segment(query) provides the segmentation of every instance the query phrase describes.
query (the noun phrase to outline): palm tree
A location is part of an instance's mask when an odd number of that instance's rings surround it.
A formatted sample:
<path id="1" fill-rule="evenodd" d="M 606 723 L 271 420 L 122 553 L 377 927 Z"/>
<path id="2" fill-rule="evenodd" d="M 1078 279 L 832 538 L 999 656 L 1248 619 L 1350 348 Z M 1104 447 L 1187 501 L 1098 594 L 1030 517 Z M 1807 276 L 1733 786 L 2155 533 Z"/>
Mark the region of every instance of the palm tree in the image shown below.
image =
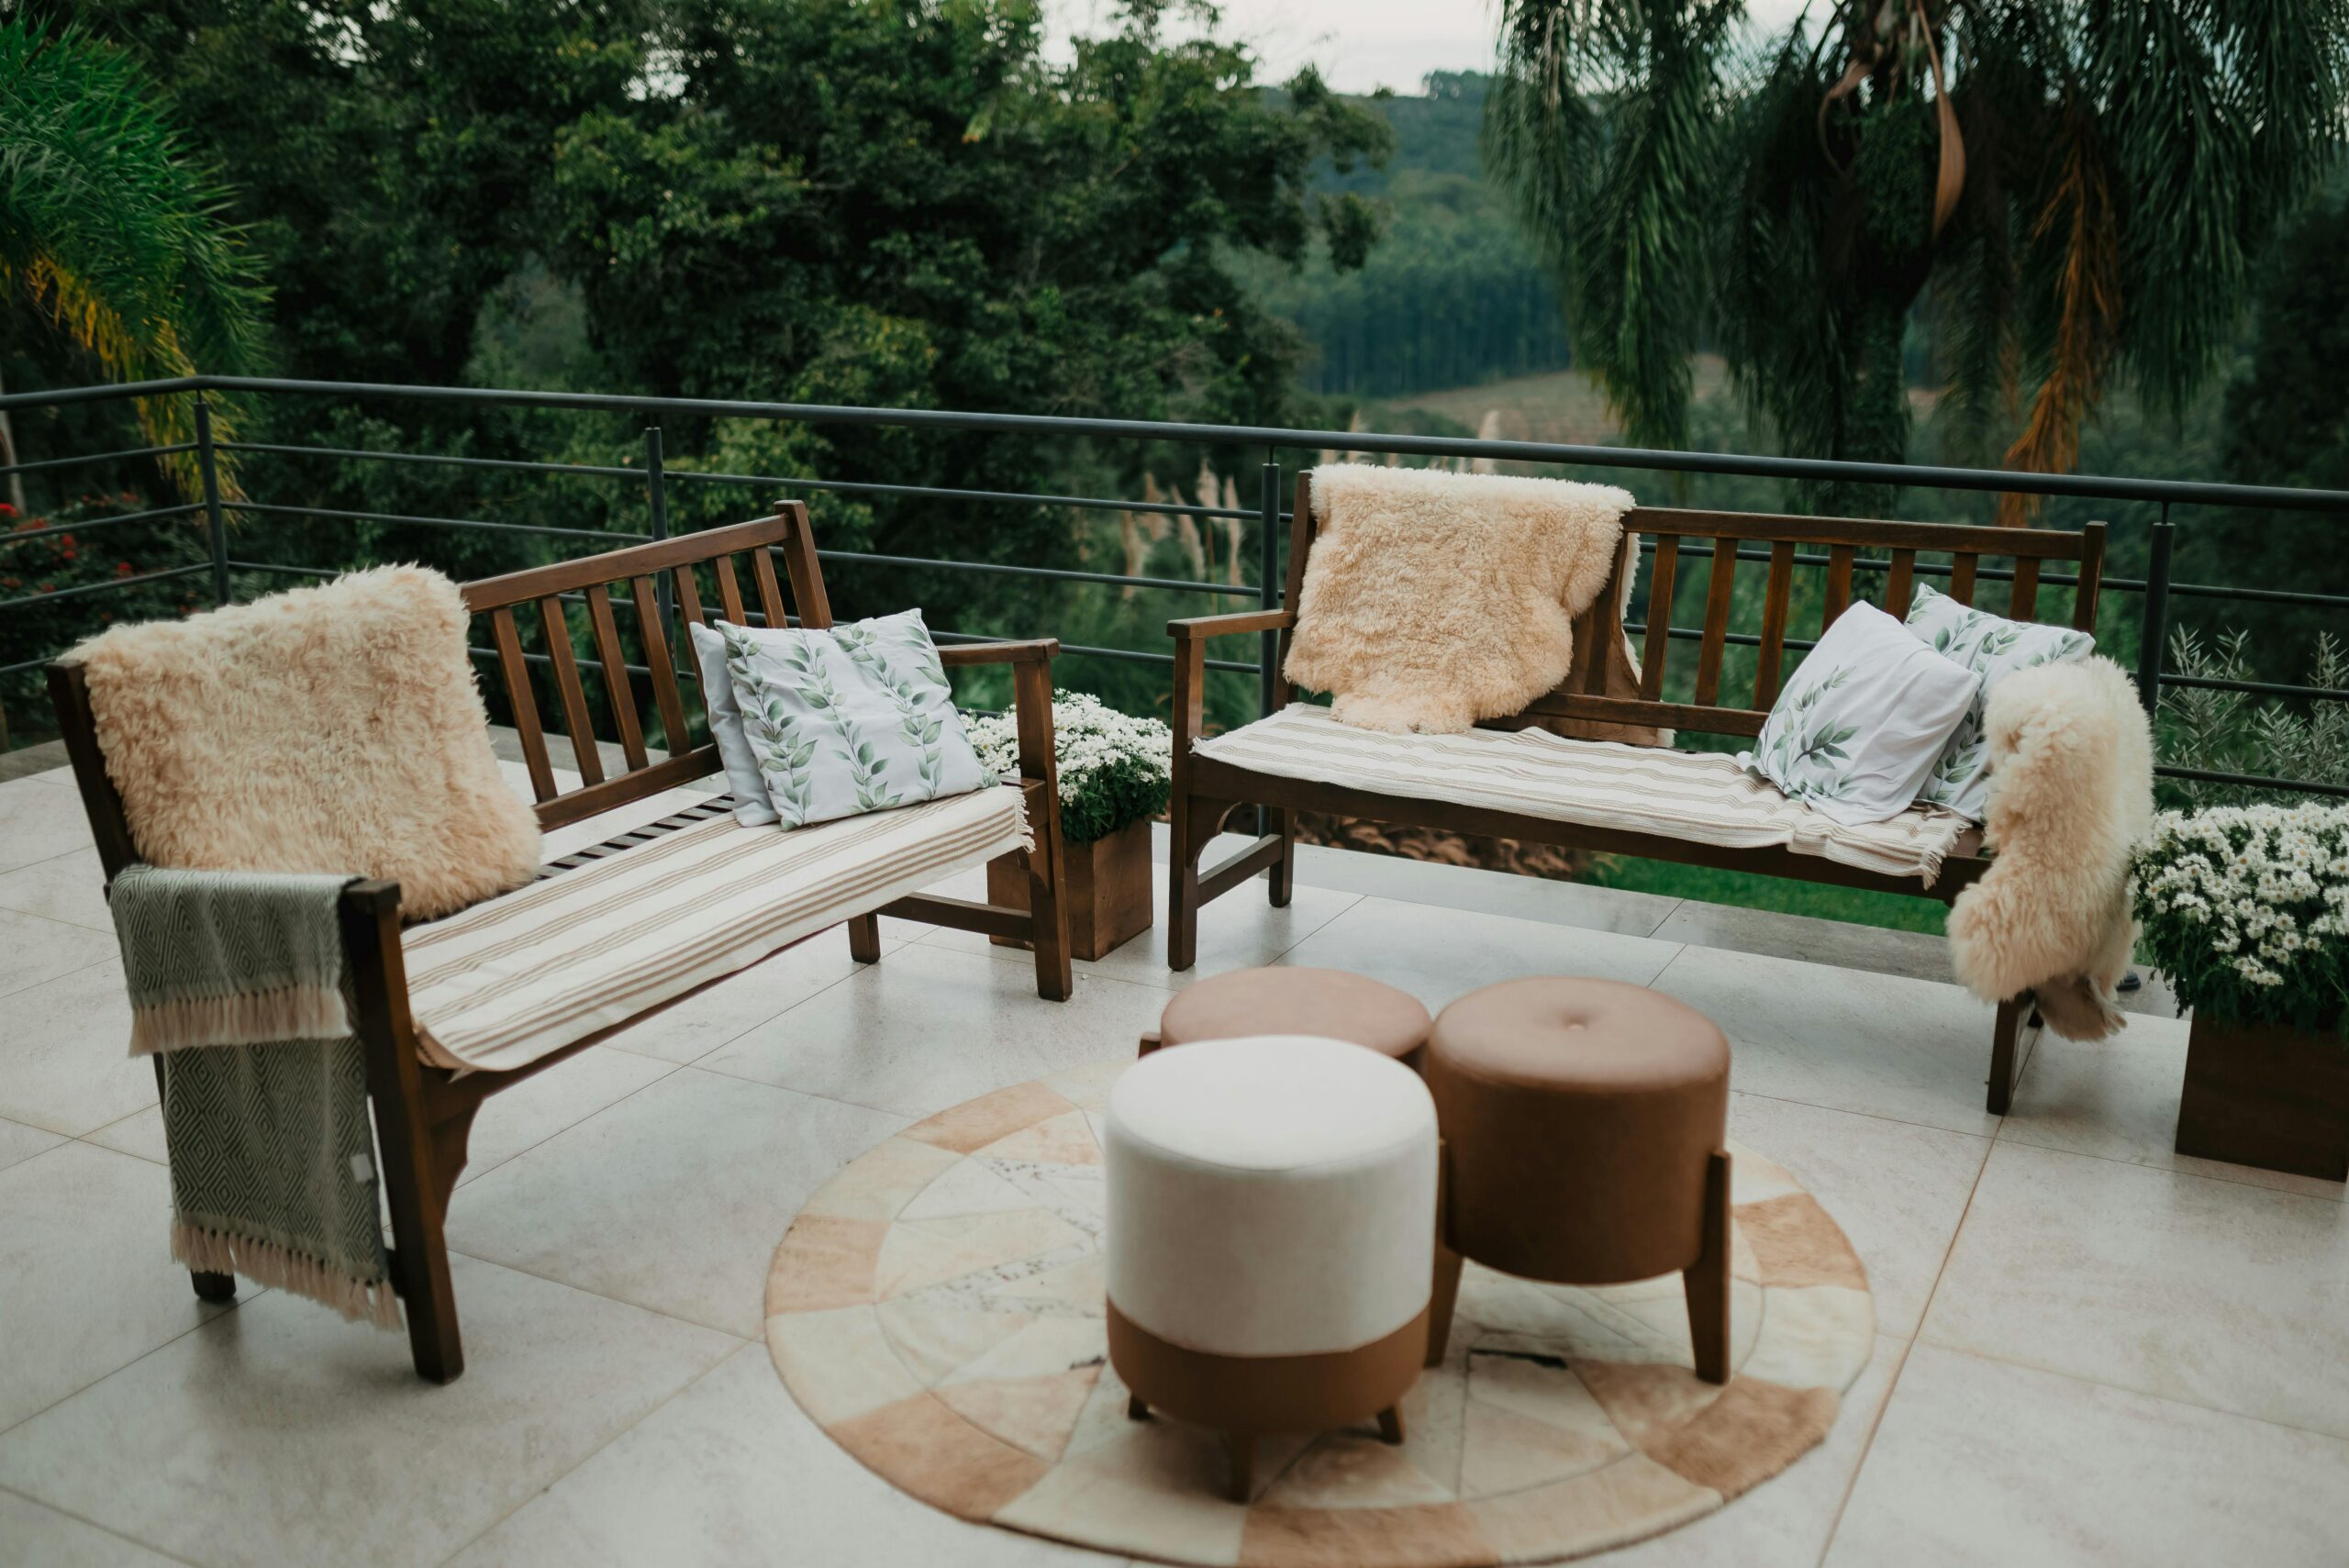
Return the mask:
<path id="1" fill-rule="evenodd" d="M 221 217 L 228 195 L 210 172 L 186 153 L 178 132 L 138 67 L 122 51 L 72 27 L 49 33 L 21 15 L 0 20 L 0 322 L 44 318 L 113 379 L 132 380 L 247 370 L 258 357 L 266 291 L 241 230 Z M 193 403 L 184 396 L 139 400 L 138 412 L 150 444 L 172 446 L 193 439 Z M 183 455 L 171 468 L 184 493 L 194 486 L 193 466 Z"/>
<path id="2" fill-rule="evenodd" d="M 1487 102 L 1486 156 L 1560 279 L 1579 361 L 1595 370 L 1630 439 L 1648 446 L 1684 444 L 1692 352 L 1709 328 L 1742 391 L 1798 456 L 1902 462 L 1909 426 L 1902 352 L 1913 314 L 1931 335 L 1959 450 L 1978 462 L 2007 431 L 2006 467 L 2059 473 L 2076 461 L 2081 423 L 2118 373 L 2132 378 L 2156 408 L 2175 409 L 2204 381 L 2230 343 L 2260 246 L 2320 181 L 2349 125 L 2349 0 L 1845 0 L 1757 45 L 1742 0 L 1503 0 L 1500 79 Z"/>

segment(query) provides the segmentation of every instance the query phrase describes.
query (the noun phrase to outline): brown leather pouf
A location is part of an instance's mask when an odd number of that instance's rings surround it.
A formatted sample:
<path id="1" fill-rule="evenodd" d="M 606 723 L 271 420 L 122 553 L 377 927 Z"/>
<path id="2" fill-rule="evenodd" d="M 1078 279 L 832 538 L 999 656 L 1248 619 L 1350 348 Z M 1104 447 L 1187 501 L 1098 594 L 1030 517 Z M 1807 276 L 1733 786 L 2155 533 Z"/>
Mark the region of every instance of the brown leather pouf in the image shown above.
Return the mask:
<path id="1" fill-rule="evenodd" d="M 1717 1384 L 1728 1378 L 1729 1162 L 1724 1140 L 1731 1052 L 1720 1029 L 1702 1014 L 1671 997 L 1637 985 L 1582 978 L 1530 978 L 1491 985 L 1454 1001 L 1433 1021 L 1422 1070 L 1435 1101 L 1445 1150 L 1444 1241 L 1439 1251 L 1429 1364 L 1443 1355 L 1463 1256 L 1509 1274 L 1559 1284 L 1611 1284 L 1683 1272 L 1698 1374 Z"/>
<path id="2" fill-rule="evenodd" d="M 1204 1040 L 1265 1035 L 1313 1035 L 1358 1044 L 1418 1068 L 1431 1022 L 1426 1006 L 1410 994 L 1362 975 L 1329 969 L 1274 966 L 1236 971 L 1193 983 L 1175 995 L 1163 1010 L 1159 1030 L 1142 1039 L 1141 1051 Z"/>

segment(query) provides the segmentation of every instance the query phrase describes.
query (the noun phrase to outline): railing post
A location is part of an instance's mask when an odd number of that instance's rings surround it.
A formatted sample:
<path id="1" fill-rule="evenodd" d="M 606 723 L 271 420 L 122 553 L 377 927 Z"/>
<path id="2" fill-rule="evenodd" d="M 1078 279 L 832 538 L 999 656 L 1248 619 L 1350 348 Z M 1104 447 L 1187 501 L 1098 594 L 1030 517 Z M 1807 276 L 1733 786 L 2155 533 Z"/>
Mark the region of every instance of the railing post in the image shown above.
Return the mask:
<path id="1" fill-rule="evenodd" d="M 651 539 L 656 543 L 668 538 L 662 432 L 658 423 L 645 428 L 643 439 Z M 670 642 L 674 619 L 672 601 L 673 588 L 668 573 L 655 573 L 656 609 L 659 632 L 665 645 Z"/>
<path id="2" fill-rule="evenodd" d="M 1260 471 L 1260 607 L 1268 610 L 1280 607 L 1282 586 L 1279 575 L 1279 541 L 1283 470 L 1268 450 L 1268 459 Z M 1260 636 L 1260 717 L 1269 716 L 1278 705 L 1277 634 L 1267 630 Z"/>
<path id="3" fill-rule="evenodd" d="M 2157 718 L 2160 700 L 2159 684 L 2166 634 L 2166 616 L 2169 593 L 2174 528 L 2168 518 L 2168 502 L 2162 503 L 2160 519 L 2153 526 L 2145 584 L 2143 614 L 2137 676 L 2141 699 L 2150 720 Z"/>
<path id="4" fill-rule="evenodd" d="M 195 440 L 203 501 L 206 509 L 216 604 L 224 606 L 229 603 L 228 560 L 224 519 L 219 495 L 217 452 L 208 402 L 199 393 L 194 406 Z"/>

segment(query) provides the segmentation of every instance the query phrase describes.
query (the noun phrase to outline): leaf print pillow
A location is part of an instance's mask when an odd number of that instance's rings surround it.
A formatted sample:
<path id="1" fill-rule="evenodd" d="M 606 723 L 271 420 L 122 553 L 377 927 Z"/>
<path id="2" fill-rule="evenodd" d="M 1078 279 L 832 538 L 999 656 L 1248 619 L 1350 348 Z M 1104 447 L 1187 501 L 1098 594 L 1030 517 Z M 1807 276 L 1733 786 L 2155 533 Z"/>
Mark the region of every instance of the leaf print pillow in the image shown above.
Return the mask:
<path id="1" fill-rule="evenodd" d="M 1990 690 L 2013 672 L 2043 664 L 2086 659 L 2095 647 L 2091 634 L 2068 628 L 2010 620 L 1972 607 L 1920 584 L 1905 623 L 1908 632 L 1943 656 L 1981 675 L 1983 684 L 1968 712 L 1945 746 L 1917 797 L 1920 803 L 1945 806 L 1978 822 L 1984 818 L 1989 787 L 1987 750 L 1982 719 Z"/>
<path id="2" fill-rule="evenodd" d="M 1954 730 L 1964 719 L 1981 684 L 1978 677 L 1910 637 L 1899 622 L 1866 602 L 1855 602 L 1838 618 L 1787 680 L 1752 751 L 1741 753 L 1738 761 L 1795 798 L 1839 822 L 1859 824 L 1887 820 L 1910 806 Z"/>
<path id="3" fill-rule="evenodd" d="M 747 752 L 777 817 L 786 828 L 930 800 L 998 784 L 980 764 L 952 706 L 951 690 L 918 609 L 829 628 L 753 628 L 716 620 L 710 627 L 722 643 L 727 681 L 739 708 Z"/>

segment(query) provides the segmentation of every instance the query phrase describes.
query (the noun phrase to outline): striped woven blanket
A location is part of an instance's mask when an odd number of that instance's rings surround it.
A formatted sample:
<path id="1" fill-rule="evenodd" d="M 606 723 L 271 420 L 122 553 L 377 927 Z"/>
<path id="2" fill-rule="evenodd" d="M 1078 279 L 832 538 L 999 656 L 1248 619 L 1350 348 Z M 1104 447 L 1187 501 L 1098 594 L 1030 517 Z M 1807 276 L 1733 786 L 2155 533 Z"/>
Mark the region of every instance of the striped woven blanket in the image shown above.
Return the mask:
<path id="1" fill-rule="evenodd" d="M 362 1048 L 351 1030 L 337 901 L 348 879 L 328 874 L 165 870 L 134 864 L 115 878 L 110 897 L 133 1015 L 132 1054 L 162 1053 L 162 1106 L 173 1188 L 172 1255 L 195 1270 L 235 1273 L 319 1300 L 349 1317 L 395 1329 L 401 1321 L 382 1242 Z"/>
<path id="2" fill-rule="evenodd" d="M 1320 706 L 1296 703 L 1261 720 L 1197 745 L 1196 753 L 1261 773 L 1320 782 L 1403 799 L 1432 798 L 1569 823 L 1744 850 L 1777 846 L 1931 886 L 1945 856 L 1970 825 L 1964 817 L 1939 808 L 1913 808 L 1887 821 L 1862 825 L 1839 824 L 1751 774 L 1728 755 L 1564 739 L 1540 729 L 1475 729 L 1452 734 L 1396 734 L 1349 727 Z"/>

